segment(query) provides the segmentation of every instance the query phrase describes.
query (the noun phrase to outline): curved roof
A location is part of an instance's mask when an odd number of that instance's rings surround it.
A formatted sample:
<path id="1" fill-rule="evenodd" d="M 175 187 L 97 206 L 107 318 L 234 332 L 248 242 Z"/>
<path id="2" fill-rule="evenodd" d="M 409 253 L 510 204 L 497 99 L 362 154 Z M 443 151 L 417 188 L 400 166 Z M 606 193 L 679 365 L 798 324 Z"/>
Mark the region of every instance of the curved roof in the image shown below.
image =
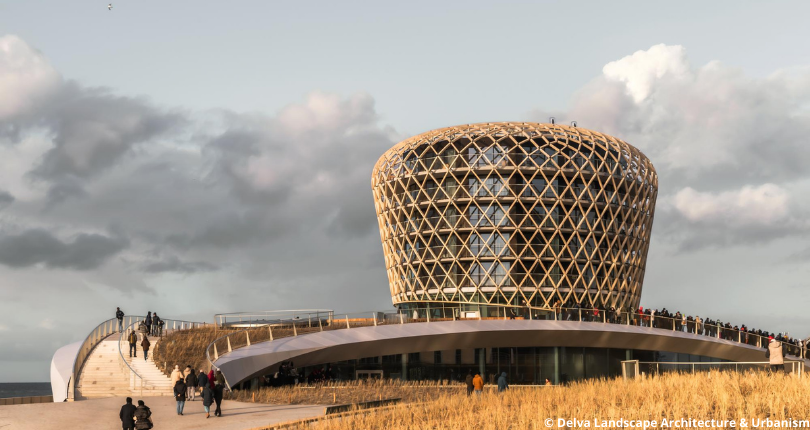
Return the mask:
<path id="1" fill-rule="evenodd" d="M 639 150 L 626 142 L 606 134 L 574 126 L 555 124 L 527 122 L 494 122 L 460 125 L 432 130 L 409 138 L 398 143 L 384 153 L 378 160 L 373 169 L 372 186 L 374 186 L 383 171 L 390 173 L 397 174 L 403 159 L 407 157 L 407 152 L 415 150 L 417 158 L 437 144 L 462 140 L 471 142 L 487 136 L 498 142 L 504 139 L 532 139 L 541 144 L 554 144 L 575 147 L 595 148 L 605 153 L 604 157 L 612 156 L 617 163 L 623 158 L 635 176 L 647 178 L 649 173 L 650 182 L 657 188 L 657 176 L 650 160 Z"/>

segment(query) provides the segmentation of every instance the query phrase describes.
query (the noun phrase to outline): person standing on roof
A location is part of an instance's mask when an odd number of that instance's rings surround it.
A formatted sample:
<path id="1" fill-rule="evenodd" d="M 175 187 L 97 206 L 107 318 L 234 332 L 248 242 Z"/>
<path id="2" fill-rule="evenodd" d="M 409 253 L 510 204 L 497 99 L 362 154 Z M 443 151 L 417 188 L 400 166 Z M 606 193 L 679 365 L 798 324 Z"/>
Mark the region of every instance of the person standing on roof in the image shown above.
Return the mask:
<path id="1" fill-rule="evenodd" d="M 119 329 L 119 333 L 123 333 L 123 319 L 125 315 L 123 311 L 121 311 L 120 307 L 117 307 L 117 311 L 116 311 L 115 315 L 118 320 Z"/>

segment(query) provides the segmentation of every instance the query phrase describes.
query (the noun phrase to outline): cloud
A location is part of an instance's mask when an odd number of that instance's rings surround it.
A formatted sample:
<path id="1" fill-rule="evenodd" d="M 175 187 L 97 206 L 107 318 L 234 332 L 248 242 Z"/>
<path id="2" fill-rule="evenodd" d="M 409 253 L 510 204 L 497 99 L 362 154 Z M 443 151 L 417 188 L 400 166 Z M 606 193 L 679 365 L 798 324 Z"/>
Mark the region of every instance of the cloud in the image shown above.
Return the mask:
<path id="1" fill-rule="evenodd" d="M 48 318 L 46 318 L 40 322 L 37 326 L 38 327 L 47 330 L 51 330 L 55 328 L 56 326 L 52 319 Z"/>
<path id="2" fill-rule="evenodd" d="M 645 51 L 640 50 L 619 60 L 608 63 L 603 68 L 603 74 L 607 79 L 619 81 L 625 85 L 627 93 L 633 98 L 634 102 L 639 103 L 645 100 L 653 90 L 656 83 L 664 78 L 679 79 L 689 76 L 690 71 L 685 48 L 681 46 L 669 46 L 660 43 Z"/>
<path id="3" fill-rule="evenodd" d="M 14 34 L 0 37 L 0 95 L 0 131 L 2 131 L 3 120 L 24 115 L 39 107 L 62 83 L 62 79 L 60 75 L 40 52 L 34 49 Z"/>
<path id="4" fill-rule="evenodd" d="M 718 193 L 700 192 L 688 187 L 675 194 L 674 199 L 675 208 L 688 220 L 692 222 L 702 222 L 723 225 L 743 225 L 754 224 L 769 225 L 784 221 L 789 216 L 789 196 L 786 190 L 774 184 L 765 184 L 758 187 L 745 186 L 739 190 Z"/>
<path id="5" fill-rule="evenodd" d="M 0 190 L 0 209 L 2 209 L 10 205 L 15 201 L 15 197 L 6 191 Z"/>
<path id="6" fill-rule="evenodd" d="M 15 235 L 8 235 L 0 236 L 0 264 L 12 267 L 23 268 L 39 264 L 52 268 L 83 270 L 88 270 L 97 268 L 109 258 L 123 250 L 128 246 L 128 242 L 125 238 L 83 233 L 77 235 L 69 242 L 64 242 L 46 230 L 38 229 L 31 229 Z"/>
<path id="7" fill-rule="evenodd" d="M 218 270 L 217 266 L 207 262 L 199 261 L 187 262 L 181 260 L 175 256 L 163 259 L 145 262 L 142 266 L 142 270 L 147 273 L 161 273 L 170 272 L 187 274 L 207 272 Z"/>

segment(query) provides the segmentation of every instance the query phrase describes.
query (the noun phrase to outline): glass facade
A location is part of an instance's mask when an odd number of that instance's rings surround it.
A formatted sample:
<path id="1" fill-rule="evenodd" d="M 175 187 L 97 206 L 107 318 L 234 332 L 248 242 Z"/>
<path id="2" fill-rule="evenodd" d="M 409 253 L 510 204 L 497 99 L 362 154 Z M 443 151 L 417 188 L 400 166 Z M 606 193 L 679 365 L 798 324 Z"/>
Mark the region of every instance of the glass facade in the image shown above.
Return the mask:
<path id="1" fill-rule="evenodd" d="M 463 382 L 468 372 L 480 372 L 488 382 L 494 383 L 496 376 L 506 371 L 510 384 L 544 384 L 546 379 L 555 384 L 591 378 L 622 376 L 621 362 L 625 360 L 637 360 L 644 362 L 725 362 L 723 360 L 697 355 L 637 350 L 571 347 L 521 347 L 517 348 L 486 348 L 433 351 L 365 358 L 334 363 L 330 364 L 334 378 L 341 380 L 352 380 L 372 376 L 415 381 L 424 380 L 438 381 L 443 380 Z M 325 366 L 314 366 L 303 369 L 306 374 Z"/>
<path id="2" fill-rule="evenodd" d="M 530 123 L 488 123 L 446 128 L 429 132 L 399 143 L 384 154 L 373 169 L 372 186 L 393 303 L 405 308 L 407 304 L 454 303 L 456 308 L 469 304 L 502 304 L 550 308 L 559 301 L 562 307 L 585 306 L 636 308 L 640 298 L 657 192 L 657 176 L 651 163 L 637 148 L 610 136 L 576 127 Z"/>

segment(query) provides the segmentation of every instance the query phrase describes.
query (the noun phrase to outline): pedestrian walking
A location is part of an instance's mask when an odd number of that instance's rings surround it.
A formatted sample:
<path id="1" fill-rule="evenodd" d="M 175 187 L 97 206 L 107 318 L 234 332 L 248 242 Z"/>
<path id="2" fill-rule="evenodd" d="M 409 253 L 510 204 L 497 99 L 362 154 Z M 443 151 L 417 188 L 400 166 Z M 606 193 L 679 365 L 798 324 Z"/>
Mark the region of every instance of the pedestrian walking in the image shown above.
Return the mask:
<path id="1" fill-rule="evenodd" d="M 173 390 L 176 402 L 177 402 L 177 414 L 182 416 L 185 403 L 186 399 L 187 388 L 185 384 L 183 379 L 179 379 L 175 384 Z"/>
<path id="2" fill-rule="evenodd" d="M 151 335 L 151 331 L 150 333 L 152 322 L 152 313 L 153 312 L 149 311 L 144 321 L 146 328 L 147 333 L 150 335 Z"/>
<path id="3" fill-rule="evenodd" d="M 480 397 L 482 393 L 484 384 L 484 380 L 478 372 L 476 372 L 474 377 L 473 380 L 474 391 L 477 397 Z"/>
<path id="4" fill-rule="evenodd" d="M 189 364 L 184 371 L 185 377 L 185 382 L 187 389 L 187 393 L 186 395 L 187 401 L 194 401 L 196 394 L 197 380 L 197 376 L 195 372 Z"/>
<path id="5" fill-rule="evenodd" d="M 202 369 L 201 369 L 198 376 L 197 377 L 197 386 L 199 386 L 201 397 L 203 393 L 205 388 L 208 387 L 208 378 L 207 376 Z"/>
<path id="6" fill-rule="evenodd" d="M 467 391 L 467 395 L 468 397 L 472 395 L 474 389 L 473 382 L 473 376 L 472 371 L 469 371 L 467 376 L 465 380 Z"/>
<path id="7" fill-rule="evenodd" d="M 179 369 L 179 365 L 175 365 L 175 366 L 170 375 L 171 381 L 173 386 L 178 380 L 182 380 L 183 378 L 182 372 Z"/>
<path id="8" fill-rule="evenodd" d="M 137 336 L 134 330 L 130 329 L 130 332 L 128 337 L 129 347 L 129 356 L 132 357 L 137 357 Z"/>
<path id="9" fill-rule="evenodd" d="M 123 320 L 124 316 L 125 316 L 123 311 L 121 311 L 120 307 L 117 307 L 116 313 L 115 315 L 118 320 L 119 329 L 119 333 L 123 333 Z"/>
<path id="10" fill-rule="evenodd" d="M 143 348 L 144 361 L 147 361 L 149 348 L 150 348 L 151 344 L 147 336 L 145 334 L 141 343 L 142 350 Z"/>
<path id="11" fill-rule="evenodd" d="M 213 367 L 212 367 L 207 376 L 209 387 L 213 390 L 215 386 L 215 371 Z"/>
<path id="12" fill-rule="evenodd" d="M 786 350 L 783 346 L 782 343 L 773 338 L 771 338 L 766 351 L 766 356 L 769 360 L 770 367 L 770 371 L 773 372 L 778 371 L 781 366 L 787 374 L 787 369 L 784 363 L 784 358 L 786 355 Z"/>
<path id="13" fill-rule="evenodd" d="M 214 388 L 214 400 L 216 404 L 215 416 L 221 417 L 222 415 L 221 405 L 223 401 L 224 393 L 227 389 L 224 385 L 217 382 Z"/>
<path id="14" fill-rule="evenodd" d="M 502 373 L 498 379 L 498 392 L 503 392 L 508 389 L 507 377 L 507 373 L 506 372 L 502 372 Z"/>
<path id="15" fill-rule="evenodd" d="M 207 383 L 204 385 L 202 385 L 203 389 L 201 394 L 203 402 L 204 409 L 206 413 L 206 418 L 210 418 L 210 407 L 214 401 L 214 392 Z"/>
<path id="16" fill-rule="evenodd" d="M 122 406 L 119 413 L 119 417 L 122 422 L 123 430 L 134 430 L 135 426 L 135 422 L 134 418 L 136 407 L 132 402 L 132 398 L 127 396 L 126 400 L 126 404 Z"/>
<path id="17" fill-rule="evenodd" d="M 216 372 L 215 382 L 224 386 L 226 386 L 226 382 L 224 376 L 219 368 Z"/>
<path id="18" fill-rule="evenodd" d="M 151 412 L 150 408 L 145 405 L 143 400 L 139 400 L 138 405 L 135 411 L 134 415 L 137 420 L 135 424 L 135 430 L 148 430 L 153 428 L 153 422 L 151 418 Z"/>

